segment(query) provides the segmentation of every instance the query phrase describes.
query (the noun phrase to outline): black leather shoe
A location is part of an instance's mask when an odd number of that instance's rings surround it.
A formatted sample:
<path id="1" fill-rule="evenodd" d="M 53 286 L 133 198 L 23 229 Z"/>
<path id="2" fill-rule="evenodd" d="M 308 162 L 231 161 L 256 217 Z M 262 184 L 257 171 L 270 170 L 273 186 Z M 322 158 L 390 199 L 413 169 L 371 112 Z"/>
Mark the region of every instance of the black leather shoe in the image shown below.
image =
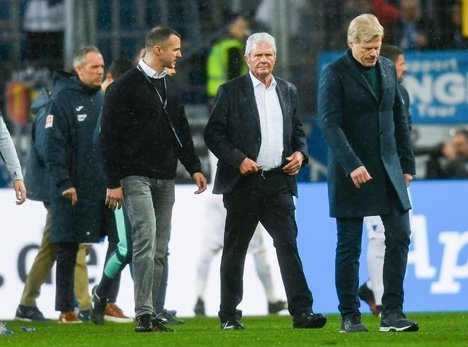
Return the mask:
<path id="1" fill-rule="evenodd" d="M 136 317 L 136 323 L 135 332 L 152 332 L 153 330 L 153 325 L 151 319 L 152 315 L 150 314 L 146 314 Z"/>
<path id="2" fill-rule="evenodd" d="M 293 328 L 322 328 L 326 323 L 327 319 L 323 314 L 317 313 L 318 314 L 312 313 L 303 313 L 297 316 L 294 316 L 293 321 Z"/>
<path id="3" fill-rule="evenodd" d="M 363 325 L 361 321 L 361 317 L 358 315 L 354 315 L 352 316 L 346 317 L 342 319 L 340 333 L 351 333 L 368 332 L 367 328 Z"/>
<path id="4" fill-rule="evenodd" d="M 239 320 L 233 319 L 234 320 L 230 320 L 221 323 L 221 329 L 224 330 L 241 330 L 245 329 L 245 327 Z"/>
<path id="5" fill-rule="evenodd" d="M 417 323 L 406 319 L 406 316 L 402 313 L 393 313 L 388 315 L 382 316 L 381 323 L 379 330 L 381 332 L 388 332 L 392 331 L 397 332 L 414 332 L 419 330 L 419 327 Z"/>

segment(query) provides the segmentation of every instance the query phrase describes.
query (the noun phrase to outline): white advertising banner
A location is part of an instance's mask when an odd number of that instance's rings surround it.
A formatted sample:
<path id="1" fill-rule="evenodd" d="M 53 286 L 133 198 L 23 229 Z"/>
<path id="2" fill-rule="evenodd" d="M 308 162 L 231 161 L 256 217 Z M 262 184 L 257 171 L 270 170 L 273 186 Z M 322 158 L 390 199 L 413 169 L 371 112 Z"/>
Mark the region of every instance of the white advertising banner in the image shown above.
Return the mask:
<path id="1" fill-rule="evenodd" d="M 13 319 L 22 294 L 25 276 L 32 264 L 41 240 L 46 215 L 46 211 L 42 203 L 28 200 L 22 205 L 16 207 L 13 189 L 0 189 L 0 320 Z M 207 211 L 207 200 L 210 199 L 211 191 L 197 196 L 193 193 L 197 188 L 193 185 L 177 185 L 176 190 L 176 201 L 173 212 L 172 234 L 170 243 L 169 274 L 166 308 L 177 310 L 178 317 L 192 316 L 196 298 L 196 273 L 199 256 L 202 249 L 204 223 L 209 223 L 215 211 Z M 261 283 L 256 275 L 253 256 L 247 255 L 244 278 L 244 299 L 240 307 L 246 315 L 259 315 L 267 313 L 267 302 Z M 219 305 L 219 268 L 221 251 L 212 261 L 205 295 L 206 315 L 216 316 Z M 49 280 L 41 287 L 41 294 L 37 302 L 39 308 L 47 318 L 57 318 L 59 313 L 54 310 L 55 298 L 55 266 Z M 107 241 L 102 244 L 94 244 L 92 254 L 88 258 L 89 286 L 90 290 L 100 279 L 104 263 L 107 246 Z M 126 314 L 134 316 L 133 283 L 128 269 L 124 268 L 117 303 Z M 265 235 L 264 239 L 272 272 L 276 293 L 279 298 L 286 299 L 271 238 Z"/>

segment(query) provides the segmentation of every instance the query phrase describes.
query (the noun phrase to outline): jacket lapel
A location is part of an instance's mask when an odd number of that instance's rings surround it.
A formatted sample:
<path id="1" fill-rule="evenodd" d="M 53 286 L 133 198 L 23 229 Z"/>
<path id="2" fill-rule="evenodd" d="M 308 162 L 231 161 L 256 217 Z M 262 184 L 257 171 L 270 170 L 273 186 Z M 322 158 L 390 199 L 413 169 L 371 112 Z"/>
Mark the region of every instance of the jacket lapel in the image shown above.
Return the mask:
<path id="1" fill-rule="evenodd" d="M 276 92 L 278 96 L 279 101 L 282 113 L 283 123 L 283 148 L 288 142 L 287 138 L 290 133 L 289 127 L 291 123 L 289 119 L 289 114 L 288 109 L 290 105 L 287 101 L 288 100 L 286 88 L 284 84 L 280 79 L 276 78 L 277 85 L 276 86 Z M 284 150 L 283 152 L 283 158 L 284 156 Z"/>
<path id="2" fill-rule="evenodd" d="M 243 91 L 248 109 L 248 111 L 252 113 L 255 119 L 255 121 L 258 127 L 258 131 L 260 131 L 260 124 L 259 115 L 254 93 L 253 84 L 249 73 L 248 72 L 245 76 L 243 87 Z M 241 100 L 238 101 L 241 102 Z"/>
<path id="3" fill-rule="evenodd" d="M 358 81 L 364 88 L 366 90 L 373 96 L 377 102 L 377 98 L 369 84 L 362 74 L 362 72 L 356 64 L 358 64 L 353 60 L 350 49 L 346 54 L 346 61 L 348 69 L 347 69 L 350 73 L 352 77 Z"/>

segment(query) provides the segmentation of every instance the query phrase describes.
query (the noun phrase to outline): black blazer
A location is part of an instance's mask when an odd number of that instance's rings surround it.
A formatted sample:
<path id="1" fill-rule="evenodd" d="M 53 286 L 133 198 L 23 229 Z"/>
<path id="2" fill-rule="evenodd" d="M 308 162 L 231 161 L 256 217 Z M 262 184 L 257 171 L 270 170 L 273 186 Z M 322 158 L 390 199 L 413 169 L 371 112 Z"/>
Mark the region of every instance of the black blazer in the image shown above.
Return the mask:
<path id="1" fill-rule="evenodd" d="M 218 164 L 213 193 L 218 194 L 229 193 L 235 189 L 242 180 L 248 180 L 250 176 L 243 176 L 239 170 L 239 166 L 246 157 L 257 161 L 261 143 L 260 121 L 252 82 L 249 72 L 224 84 L 219 88 L 211 115 L 206 127 L 204 136 L 206 144 L 218 159 Z M 284 164 L 285 158 L 297 150 L 305 155 L 305 164 L 307 160 L 307 149 L 306 138 L 300 121 L 297 115 L 297 90 L 295 86 L 284 80 L 275 77 L 277 84 L 276 88 L 283 115 L 283 139 L 284 147 L 282 155 Z M 288 176 L 288 181 L 293 194 L 297 196 L 297 186 L 295 176 Z"/>
<path id="2" fill-rule="evenodd" d="M 379 75 L 380 85 L 380 98 L 377 98 L 362 73 L 361 69 L 348 50 L 342 57 L 325 67 L 320 77 L 318 101 L 319 105 L 318 113 L 322 132 L 329 147 L 328 164 L 328 182 L 330 213 L 331 217 L 355 217 L 385 214 L 389 212 L 388 181 L 394 188 L 402 208 L 406 210 L 411 209 L 403 174 L 415 174 L 415 165 L 406 113 L 398 85 L 395 68 L 391 61 L 383 57 L 379 57 L 376 67 Z M 355 187 L 349 174 L 363 164 L 374 179 L 359 188 Z"/>

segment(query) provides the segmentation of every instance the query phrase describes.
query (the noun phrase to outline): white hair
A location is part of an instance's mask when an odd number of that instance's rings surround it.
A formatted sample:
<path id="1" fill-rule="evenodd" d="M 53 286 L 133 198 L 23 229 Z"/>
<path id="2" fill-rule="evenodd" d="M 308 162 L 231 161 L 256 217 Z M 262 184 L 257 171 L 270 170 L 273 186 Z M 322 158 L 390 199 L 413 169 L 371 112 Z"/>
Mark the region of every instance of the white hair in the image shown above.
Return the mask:
<path id="1" fill-rule="evenodd" d="M 276 49 L 275 38 L 269 34 L 265 32 L 260 32 L 262 33 L 255 33 L 249 36 L 246 42 L 245 55 L 246 56 L 250 56 L 250 54 L 256 45 L 260 42 L 265 42 L 272 46 L 275 55 L 276 57 Z"/>

